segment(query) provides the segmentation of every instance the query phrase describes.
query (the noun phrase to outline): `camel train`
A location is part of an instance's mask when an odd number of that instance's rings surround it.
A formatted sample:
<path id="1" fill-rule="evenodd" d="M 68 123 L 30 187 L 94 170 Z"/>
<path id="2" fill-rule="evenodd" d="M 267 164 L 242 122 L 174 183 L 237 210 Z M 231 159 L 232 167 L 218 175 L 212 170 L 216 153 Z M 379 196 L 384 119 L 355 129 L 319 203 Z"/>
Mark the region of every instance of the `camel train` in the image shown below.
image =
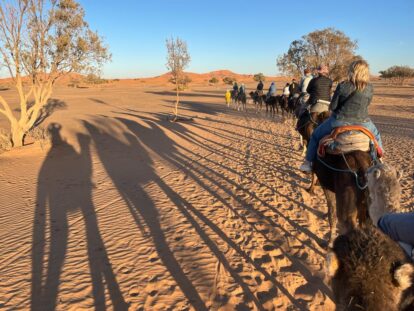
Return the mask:
<path id="1" fill-rule="evenodd" d="M 392 239 L 376 226 L 385 214 L 398 212 L 401 189 L 399 183 L 402 174 L 381 161 L 382 150 L 376 136 L 361 125 L 350 125 L 345 123 L 330 130 L 330 134 L 321 139 L 317 148 L 316 157 L 311 166 L 311 184 L 308 190 L 312 194 L 318 180 L 325 195 L 328 207 L 328 219 L 330 227 L 329 239 L 320 245 L 328 249 L 327 272 L 338 310 L 414 310 L 414 287 L 412 283 L 414 276 L 414 266 L 412 260 L 412 244 L 403 249 L 397 242 L 399 237 Z M 324 122 L 332 122 L 331 109 L 318 112 L 306 111 L 298 122 L 296 128 L 302 139 L 305 151 L 311 140 L 313 131 Z M 342 99 L 342 105 L 357 92 L 355 90 Z"/>

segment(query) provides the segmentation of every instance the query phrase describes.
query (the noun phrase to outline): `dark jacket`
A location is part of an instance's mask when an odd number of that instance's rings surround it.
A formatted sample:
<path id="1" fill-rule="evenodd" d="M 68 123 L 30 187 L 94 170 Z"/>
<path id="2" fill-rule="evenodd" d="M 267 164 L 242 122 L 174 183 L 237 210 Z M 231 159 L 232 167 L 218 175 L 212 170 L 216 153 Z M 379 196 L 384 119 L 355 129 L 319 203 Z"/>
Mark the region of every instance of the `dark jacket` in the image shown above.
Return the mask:
<path id="1" fill-rule="evenodd" d="M 310 94 L 309 102 L 310 106 L 316 104 L 317 100 L 321 100 L 330 101 L 330 94 L 332 86 L 332 80 L 329 78 L 325 76 L 321 75 L 311 80 L 307 88 L 307 93 Z"/>
<path id="2" fill-rule="evenodd" d="M 353 122 L 357 123 L 366 121 L 368 118 L 368 107 L 372 101 L 373 93 L 373 88 L 372 84 L 368 84 L 362 91 L 357 91 L 349 100 L 345 101 L 351 93 L 355 90 L 355 86 L 351 82 L 347 81 L 339 84 L 336 89 L 334 94 L 330 105 L 330 109 L 335 113 L 336 119 L 346 121 Z"/>
<path id="3" fill-rule="evenodd" d="M 262 91 L 264 87 L 263 83 L 260 81 L 257 86 L 257 90 Z"/>
<path id="4" fill-rule="evenodd" d="M 294 82 L 292 82 L 289 86 L 289 91 L 291 96 L 293 96 L 295 94 L 300 93 L 300 91 L 298 83 Z"/>

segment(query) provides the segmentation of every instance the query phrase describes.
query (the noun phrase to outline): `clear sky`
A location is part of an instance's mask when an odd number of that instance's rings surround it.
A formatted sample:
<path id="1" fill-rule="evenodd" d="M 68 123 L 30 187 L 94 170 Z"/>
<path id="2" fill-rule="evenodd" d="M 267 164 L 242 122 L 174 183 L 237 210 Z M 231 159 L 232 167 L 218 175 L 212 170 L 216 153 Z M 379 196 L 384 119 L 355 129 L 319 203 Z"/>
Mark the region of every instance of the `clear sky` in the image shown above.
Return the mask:
<path id="1" fill-rule="evenodd" d="M 112 62 L 104 67 L 104 77 L 111 78 L 134 77 L 146 77 L 166 73 L 166 54 L 165 39 L 177 35 L 187 42 L 192 60 L 187 70 L 200 73 L 221 69 L 228 69 L 238 73 L 253 73 L 262 72 L 267 75 L 277 75 L 276 58 L 287 50 L 291 42 L 314 30 L 332 27 L 342 31 L 352 39 L 357 40 L 359 46 L 357 53 L 367 59 L 374 74 L 381 70 L 393 65 L 408 65 L 414 67 L 414 0 L 299 0 L 289 1 L 267 0 L 119 0 L 78 0 L 86 10 L 86 19 L 93 30 L 97 30 L 105 39 L 113 56 Z"/>
<path id="2" fill-rule="evenodd" d="M 394 64 L 414 66 L 414 0 L 348 0 L 344 1 L 326 0 L 302 0 L 288 1 L 266 0 L 145 0 L 79 0 L 86 10 L 86 17 L 92 29 L 97 30 L 105 38 L 113 55 L 112 62 L 104 67 L 104 77 L 142 77 L 162 74 L 167 71 L 165 66 L 166 58 L 165 39 L 172 36 L 178 36 L 187 41 L 189 51 L 192 58 L 188 71 L 199 72 L 206 72 L 219 69 L 227 69 L 240 73 L 253 73 L 262 72 L 268 75 L 277 75 L 276 58 L 288 50 L 290 42 L 314 30 L 333 27 L 346 33 L 349 37 L 358 41 L 359 47 L 357 52 L 370 62 L 373 74 Z"/>

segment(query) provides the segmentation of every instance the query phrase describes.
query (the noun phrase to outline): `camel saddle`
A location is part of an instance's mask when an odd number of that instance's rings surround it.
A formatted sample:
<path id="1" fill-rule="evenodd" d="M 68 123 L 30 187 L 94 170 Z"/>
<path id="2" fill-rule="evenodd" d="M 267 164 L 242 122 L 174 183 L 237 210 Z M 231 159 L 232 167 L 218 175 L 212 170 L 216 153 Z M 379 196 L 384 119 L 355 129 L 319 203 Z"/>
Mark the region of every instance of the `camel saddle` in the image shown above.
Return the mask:
<path id="1" fill-rule="evenodd" d="M 356 125 L 350 125 L 348 126 L 343 126 L 332 129 L 334 130 L 330 134 L 321 139 L 319 143 L 318 152 L 318 157 L 324 157 L 326 153 L 331 154 L 345 154 L 354 151 L 358 150 L 366 152 L 370 151 L 372 145 L 377 154 L 378 158 L 382 156 L 383 152 L 377 141 L 374 136 L 369 130 L 362 126 Z"/>

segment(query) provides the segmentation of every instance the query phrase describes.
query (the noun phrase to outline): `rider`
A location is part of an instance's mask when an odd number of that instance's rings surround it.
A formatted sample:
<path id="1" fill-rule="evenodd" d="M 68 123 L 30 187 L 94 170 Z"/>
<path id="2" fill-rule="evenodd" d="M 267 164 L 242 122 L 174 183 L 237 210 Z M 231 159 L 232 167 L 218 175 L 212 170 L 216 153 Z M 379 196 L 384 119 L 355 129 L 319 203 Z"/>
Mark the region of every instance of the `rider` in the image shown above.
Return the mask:
<path id="1" fill-rule="evenodd" d="M 369 82 L 370 75 L 368 63 L 363 60 L 358 60 L 351 63 L 348 72 L 348 80 L 338 84 L 329 107 L 332 112 L 331 117 L 318 126 L 313 132 L 308 147 L 306 155 L 306 159 L 300 167 L 301 171 L 310 172 L 312 169 L 312 162 L 316 160 L 318 143 L 321 138 L 331 133 L 333 128 L 348 125 L 361 125 L 365 127 L 374 134 L 381 149 L 382 145 L 381 138 L 377 129 L 368 116 L 368 107 L 372 101 L 373 93 L 373 86 Z M 312 92 L 315 84 L 311 88 L 313 79 L 308 86 L 307 90 Z"/>
<path id="2" fill-rule="evenodd" d="M 260 80 L 257 86 L 256 90 L 258 95 L 261 96 L 263 93 L 264 84 L 263 84 L 262 80 Z"/>
<path id="3" fill-rule="evenodd" d="M 275 82 L 272 82 L 269 88 L 269 90 L 266 96 L 266 100 L 267 100 L 271 97 L 273 97 L 277 95 L 276 85 Z"/>
<path id="4" fill-rule="evenodd" d="M 313 77 L 310 69 L 306 68 L 304 71 L 304 75 L 301 80 L 300 83 L 300 88 L 301 94 L 305 95 L 309 93 L 307 93 L 307 88 L 309 84 Z"/>
<path id="5" fill-rule="evenodd" d="M 245 95 L 245 87 L 244 83 L 242 83 L 239 89 L 239 96 Z"/>
<path id="6" fill-rule="evenodd" d="M 310 96 L 308 101 L 308 105 L 310 105 L 310 112 L 316 112 L 320 113 L 321 112 L 328 111 L 330 100 L 332 84 L 332 80 L 328 77 L 329 71 L 327 65 L 320 65 L 317 70 L 318 70 L 318 76 L 310 81 L 306 91 Z"/>
<path id="7" fill-rule="evenodd" d="M 288 83 L 287 82 L 283 90 L 283 96 L 288 97 L 289 97 L 290 93 L 290 84 Z"/>
<path id="8" fill-rule="evenodd" d="M 233 93 L 236 92 L 238 92 L 239 87 L 238 86 L 237 82 L 234 82 L 233 87 Z"/>
<path id="9" fill-rule="evenodd" d="M 410 257 L 414 260 L 414 213 L 413 212 L 409 213 L 389 213 L 385 214 L 378 220 L 378 224 L 373 224 L 378 226 L 384 233 L 391 237 L 394 241 L 398 242 Z"/>
<path id="10" fill-rule="evenodd" d="M 292 81 L 290 85 L 289 84 L 289 89 L 290 97 L 298 97 L 298 96 L 300 92 L 299 86 L 297 82 L 296 83 L 296 79 L 292 79 Z"/>

